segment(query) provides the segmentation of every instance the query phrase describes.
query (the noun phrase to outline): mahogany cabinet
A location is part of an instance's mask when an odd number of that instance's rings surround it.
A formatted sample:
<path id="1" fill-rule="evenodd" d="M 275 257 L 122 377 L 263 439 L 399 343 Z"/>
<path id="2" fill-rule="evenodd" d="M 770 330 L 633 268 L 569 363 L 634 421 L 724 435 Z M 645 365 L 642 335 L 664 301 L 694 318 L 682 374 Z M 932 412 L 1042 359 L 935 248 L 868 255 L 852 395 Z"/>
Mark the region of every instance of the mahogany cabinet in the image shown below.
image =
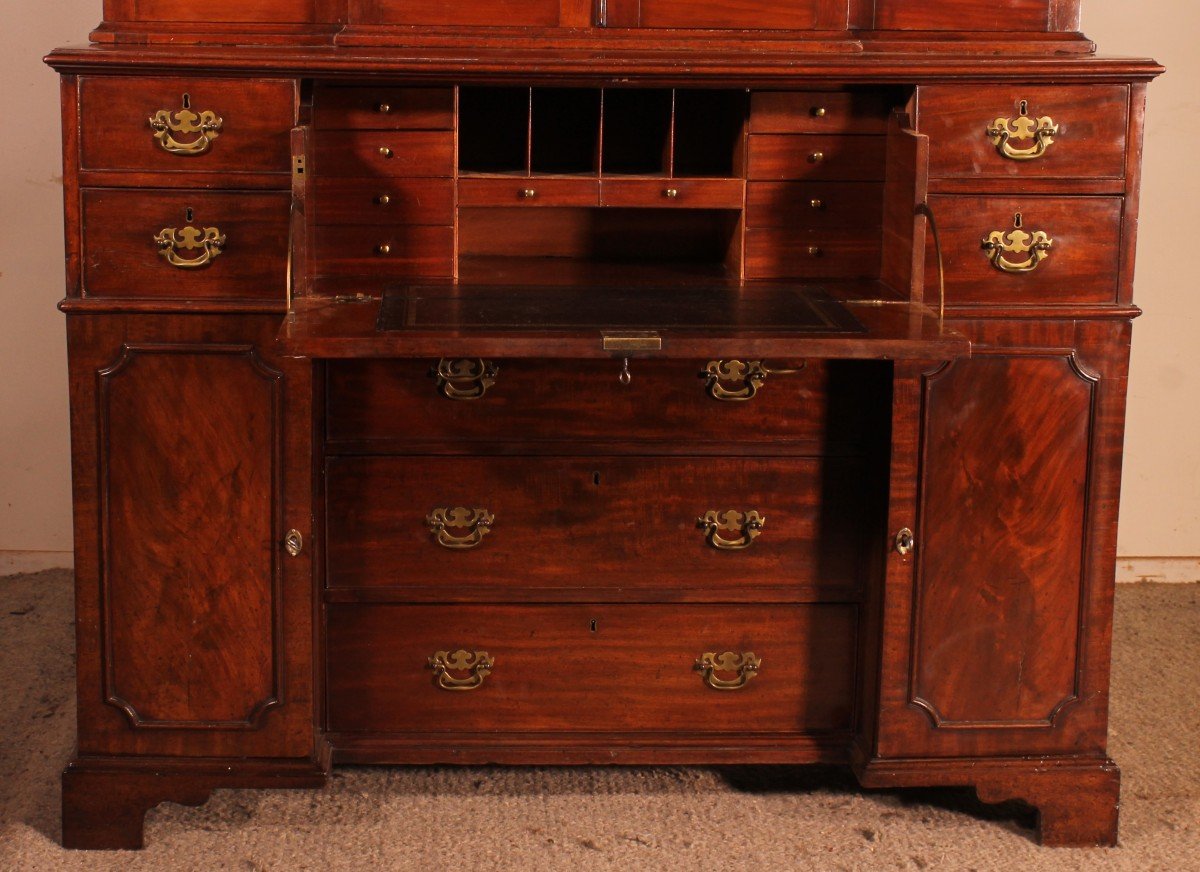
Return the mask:
<path id="1" fill-rule="evenodd" d="M 143 813 L 161 801 L 200 803 L 217 787 L 319 787 L 338 763 L 833 763 L 851 766 L 864 786 L 971 785 L 985 801 L 1022 800 L 1039 810 L 1041 840 L 1052 845 L 1115 844 L 1120 773 L 1107 754 L 1109 651 L 1145 85 L 1162 71 L 1153 61 L 1103 59 L 1077 31 L 1078 0 L 984 2 L 587 0 L 262 0 L 208 3 L 201 16 L 176 4 L 107 0 L 93 46 L 55 51 L 47 60 L 62 75 L 69 343 L 76 525 L 78 749 L 63 778 L 64 844 L 84 848 L 141 846 Z"/>

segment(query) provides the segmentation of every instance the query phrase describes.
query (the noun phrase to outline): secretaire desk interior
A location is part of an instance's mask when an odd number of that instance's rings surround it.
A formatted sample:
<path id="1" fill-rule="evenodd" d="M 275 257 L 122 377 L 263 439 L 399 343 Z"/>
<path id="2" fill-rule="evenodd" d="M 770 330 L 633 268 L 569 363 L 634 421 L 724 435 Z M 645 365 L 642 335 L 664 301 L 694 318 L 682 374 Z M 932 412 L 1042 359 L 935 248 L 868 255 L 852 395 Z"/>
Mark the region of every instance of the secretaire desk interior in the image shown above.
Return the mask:
<path id="1" fill-rule="evenodd" d="M 1100 58 L 1078 30 L 1079 0 L 233 0 L 108 0 L 91 46 L 56 50 L 47 61 L 62 74 L 69 340 L 77 577 L 78 749 L 63 778 L 63 841 L 71 847 L 139 847 L 145 811 L 161 801 L 200 803 L 217 787 L 320 787 L 337 763 L 598 764 L 836 763 L 851 766 L 864 786 L 957 785 L 1035 806 L 1048 845 L 1114 844 L 1120 775 L 1106 750 L 1112 600 L 1145 87 L 1162 69 L 1151 61 Z"/>

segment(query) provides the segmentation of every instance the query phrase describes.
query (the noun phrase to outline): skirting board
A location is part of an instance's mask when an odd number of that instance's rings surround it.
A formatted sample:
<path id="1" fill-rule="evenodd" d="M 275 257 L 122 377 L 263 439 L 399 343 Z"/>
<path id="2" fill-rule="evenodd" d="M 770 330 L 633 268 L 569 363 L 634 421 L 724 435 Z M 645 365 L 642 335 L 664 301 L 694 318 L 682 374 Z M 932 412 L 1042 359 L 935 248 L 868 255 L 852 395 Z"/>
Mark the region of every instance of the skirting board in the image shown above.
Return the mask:
<path id="1" fill-rule="evenodd" d="M 1200 557 L 1119 557 L 1117 563 L 1116 582 L 1123 583 L 1153 582 L 1162 583 L 1200 583 Z M 13 574 L 37 572 L 53 568 L 73 568 L 73 553 L 68 551 L 0 551 L 0 576 Z"/>
<path id="2" fill-rule="evenodd" d="M 0 550 L 0 576 L 38 572 L 50 569 L 73 569 L 74 556 L 72 551 L 26 551 Z"/>
<path id="3" fill-rule="evenodd" d="M 1117 583 L 1137 583 L 1141 582 L 1164 583 L 1200 583 L 1200 557 L 1117 557 L 1116 579 Z"/>

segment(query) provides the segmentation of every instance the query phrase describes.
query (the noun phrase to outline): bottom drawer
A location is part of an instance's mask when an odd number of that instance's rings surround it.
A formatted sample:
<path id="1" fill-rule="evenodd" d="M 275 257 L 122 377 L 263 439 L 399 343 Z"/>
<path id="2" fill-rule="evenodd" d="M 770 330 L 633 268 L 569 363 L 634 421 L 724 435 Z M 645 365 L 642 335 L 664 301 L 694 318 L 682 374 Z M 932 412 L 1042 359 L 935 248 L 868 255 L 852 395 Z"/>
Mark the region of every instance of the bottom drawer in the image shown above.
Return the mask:
<path id="1" fill-rule="evenodd" d="M 849 604 L 746 606 L 708 605 L 427 606 L 338 604 L 327 607 L 328 730 L 339 732 L 438 732 L 637 731 L 824 733 L 852 728 L 858 608 Z M 716 668 L 709 674 L 696 665 L 706 653 L 716 655 Z M 445 672 L 430 666 L 441 651 Z M 756 671 L 746 666 L 752 653 L 759 663 Z"/>

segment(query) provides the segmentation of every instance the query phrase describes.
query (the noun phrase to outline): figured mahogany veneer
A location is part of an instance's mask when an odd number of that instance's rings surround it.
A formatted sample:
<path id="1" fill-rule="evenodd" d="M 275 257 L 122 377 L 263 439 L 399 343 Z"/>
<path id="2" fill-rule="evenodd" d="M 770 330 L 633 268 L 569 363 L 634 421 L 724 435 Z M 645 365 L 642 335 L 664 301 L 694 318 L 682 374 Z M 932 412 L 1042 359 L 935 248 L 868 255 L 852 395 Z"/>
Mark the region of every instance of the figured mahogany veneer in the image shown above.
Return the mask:
<path id="1" fill-rule="evenodd" d="M 161 801 L 201 803 L 214 788 L 320 786 L 335 763 L 839 763 L 870 787 L 971 785 L 986 802 L 1020 799 L 1038 809 L 1040 839 L 1051 845 L 1115 844 L 1120 777 L 1106 742 L 1113 583 L 1146 83 L 1162 70 L 1151 61 L 1096 58 L 1079 29 L 1079 0 L 715 0 L 705 5 L 681 0 L 213 0 L 202 7 L 148 0 L 106 0 L 95 47 L 55 51 L 49 61 L 62 72 L 67 299 L 76 527 L 78 752 L 63 776 L 63 843 L 71 847 L 140 847 L 144 812 Z"/>

